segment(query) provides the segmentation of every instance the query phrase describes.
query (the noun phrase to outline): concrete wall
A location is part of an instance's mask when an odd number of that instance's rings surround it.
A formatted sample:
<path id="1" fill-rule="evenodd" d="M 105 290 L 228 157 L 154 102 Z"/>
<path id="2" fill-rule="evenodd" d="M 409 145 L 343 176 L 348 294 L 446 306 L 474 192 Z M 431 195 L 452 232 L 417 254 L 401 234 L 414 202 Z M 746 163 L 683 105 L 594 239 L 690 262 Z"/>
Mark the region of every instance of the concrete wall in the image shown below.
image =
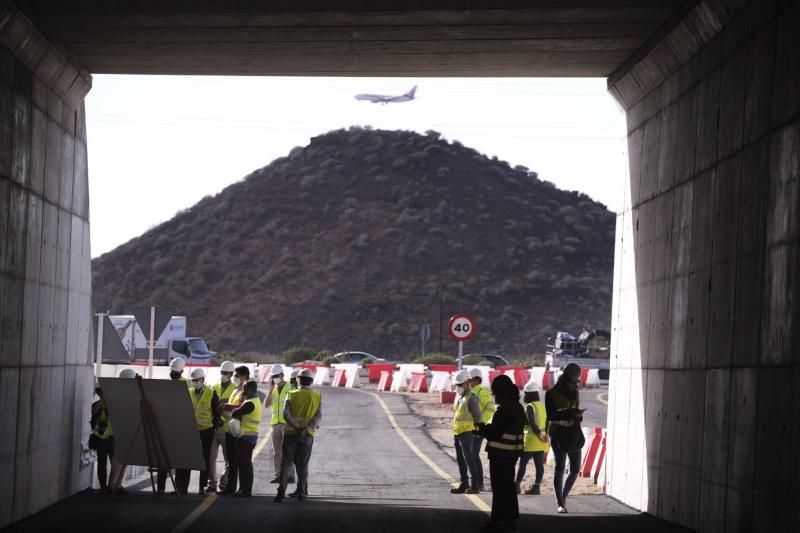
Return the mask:
<path id="1" fill-rule="evenodd" d="M 87 439 L 93 376 L 89 338 L 91 286 L 85 122 L 82 100 L 89 83 L 55 50 L 46 45 L 40 34 L 24 30 L 21 25 L 8 26 L 7 11 L 0 14 L 0 84 L 0 403 L 3 415 L 0 422 L 0 528 L 89 486 L 92 468 L 80 469 L 81 441 Z M 71 95 L 68 90 L 85 81 L 86 87 Z"/>
<path id="2" fill-rule="evenodd" d="M 800 531 L 800 244 L 800 1 L 761 0 L 750 2 L 700 1 L 672 31 L 610 80 L 610 89 L 627 111 L 630 172 L 624 211 L 618 216 L 613 311 L 613 352 L 609 420 L 608 494 L 634 507 L 700 531 Z"/>

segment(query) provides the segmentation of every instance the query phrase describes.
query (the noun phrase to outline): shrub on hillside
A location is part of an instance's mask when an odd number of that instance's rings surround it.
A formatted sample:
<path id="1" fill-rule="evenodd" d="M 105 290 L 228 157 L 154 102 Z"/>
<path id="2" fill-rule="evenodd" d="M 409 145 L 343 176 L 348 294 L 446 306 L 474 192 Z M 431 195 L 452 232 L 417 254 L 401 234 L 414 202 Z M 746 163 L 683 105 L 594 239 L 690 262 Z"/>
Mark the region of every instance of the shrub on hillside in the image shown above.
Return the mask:
<path id="1" fill-rule="evenodd" d="M 281 354 L 281 359 L 284 364 L 289 364 L 289 365 L 301 362 L 307 360 L 314 360 L 319 352 L 316 348 L 304 346 L 290 348 Z"/>
<path id="2" fill-rule="evenodd" d="M 429 353 L 424 356 L 417 357 L 411 361 L 412 363 L 428 365 L 435 364 L 454 364 L 454 357 L 443 353 Z"/>

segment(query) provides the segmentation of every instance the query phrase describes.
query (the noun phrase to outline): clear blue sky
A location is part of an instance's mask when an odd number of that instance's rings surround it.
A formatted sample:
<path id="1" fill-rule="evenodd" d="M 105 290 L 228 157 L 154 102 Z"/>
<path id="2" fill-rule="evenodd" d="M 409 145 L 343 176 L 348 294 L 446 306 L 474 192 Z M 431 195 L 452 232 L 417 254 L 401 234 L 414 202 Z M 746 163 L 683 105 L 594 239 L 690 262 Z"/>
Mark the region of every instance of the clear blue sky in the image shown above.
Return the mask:
<path id="1" fill-rule="evenodd" d="M 580 190 L 617 212 L 621 207 L 626 166 L 624 114 L 607 93 L 604 79 L 466 79 L 205 77 L 96 75 L 86 103 L 89 144 L 89 174 L 91 201 L 92 256 L 102 255 L 230 184 L 324 132 L 353 125 L 369 125 L 381 129 L 438 130 L 449 140 L 457 140 L 486 154 L 538 171 L 540 177 L 568 190 Z M 356 93 L 401 94 L 417 84 L 417 100 L 383 106 L 354 100 Z"/>

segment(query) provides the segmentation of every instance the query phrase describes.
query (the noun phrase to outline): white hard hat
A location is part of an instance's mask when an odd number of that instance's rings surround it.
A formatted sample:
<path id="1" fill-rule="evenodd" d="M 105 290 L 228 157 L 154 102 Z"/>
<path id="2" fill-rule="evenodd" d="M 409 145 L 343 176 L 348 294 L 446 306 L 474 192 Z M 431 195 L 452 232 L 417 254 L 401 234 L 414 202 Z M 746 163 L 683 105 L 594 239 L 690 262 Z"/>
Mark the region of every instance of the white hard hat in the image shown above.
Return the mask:
<path id="1" fill-rule="evenodd" d="M 289 376 L 291 380 L 297 377 L 300 370 L 299 368 L 293 368 L 290 372 Z"/>
<path id="2" fill-rule="evenodd" d="M 468 370 L 470 379 L 471 378 L 483 378 L 483 374 L 481 370 L 481 369 L 474 367 Z"/>
<path id="3" fill-rule="evenodd" d="M 313 379 L 314 375 L 311 370 L 307 368 L 302 368 L 297 374 L 297 378 L 309 378 Z"/>
<path id="4" fill-rule="evenodd" d="M 530 381 L 523 387 L 523 392 L 530 393 L 536 392 L 540 392 L 540 389 L 538 384 L 534 381 Z"/>
<path id="5" fill-rule="evenodd" d="M 207 376 L 206 375 L 205 371 L 201 368 L 195 368 L 191 373 L 191 379 L 205 378 Z"/>
<path id="6" fill-rule="evenodd" d="M 469 370 L 462 370 L 457 373 L 453 379 L 453 382 L 458 385 L 462 384 L 466 382 L 471 378 Z"/>
<path id="7" fill-rule="evenodd" d="M 231 433 L 235 437 L 239 437 L 242 433 L 242 429 L 240 420 L 233 418 L 228 422 L 228 427 Z"/>
<path id="8" fill-rule="evenodd" d="M 136 373 L 133 369 L 129 368 L 125 368 L 120 372 L 118 377 L 121 378 L 134 378 L 136 377 Z"/>
<path id="9" fill-rule="evenodd" d="M 276 363 L 277 364 L 273 364 L 270 370 L 269 375 L 270 377 L 278 375 L 284 374 L 284 368 L 282 364 Z"/>
<path id="10" fill-rule="evenodd" d="M 233 362 L 229 361 L 225 361 L 221 364 L 220 368 L 220 372 L 234 372 L 235 370 L 235 366 Z"/>
<path id="11" fill-rule="evenodd" d="M 185 361 L 184 359 L 180 357 L 175 357 L 170 363 L 169 367 L 171 371 L 176 371 L 180 372 L 184 369 L 185 365 Z"/>

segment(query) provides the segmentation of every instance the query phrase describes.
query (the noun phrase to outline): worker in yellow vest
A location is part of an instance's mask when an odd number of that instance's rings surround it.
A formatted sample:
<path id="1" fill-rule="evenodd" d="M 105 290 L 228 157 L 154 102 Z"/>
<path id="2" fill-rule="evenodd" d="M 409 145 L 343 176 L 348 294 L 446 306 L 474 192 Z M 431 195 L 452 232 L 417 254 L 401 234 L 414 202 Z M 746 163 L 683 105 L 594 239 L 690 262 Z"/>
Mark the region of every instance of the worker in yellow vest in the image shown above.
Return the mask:
<path id="1" fill-rule="evenodd" d="M 237 451 L 239 490 L 232 495 L 236 497 L 252 497 L 253 475 L 252 455 L 258 439 L 259 425 L 262 415 L 262 405 L 257 393 L 257 381 L 247 381 L 243 388 L 244 400 L 240 407 L 232 411 L 232 418 L 239 420 L 241 424 L 241 433 L 237 438 Z"/>
<path id="2" fill-rule="evenodd" d="M 206 492 L 207 487 L 211 444 L 214 439 L 216 429 L 220 424 L 220 418 L 218 413 L 219 399 L 213 388 L 205 384 L 205 371 L 201 368 L 195 368 L 191 373 L 191 383 L 192 387 L 189 391 L 191 401 L 202 447 L 205 468 L 199 472 L 199 480 L 198 493 L 202 495 Z M 188 489 L 191 471 L 187 469 L 176 469 L 176 483 L 178 491 L 183 494 L 187 493 Z"/>
<path id="3" fill-rule="evenodd" d="M 473 432 L 481 423 L 481 414 L 478 396 L 471 389 L 469 370 L 460 370 L 453 379 L 457 391 L 457 395 L 454 405 L 454 417 L 453 424 L 454 444 L 460 476 L 460 486 L 450 489 L 451 493 L 457 494 L 461 493 L 476 494 L 480 492 L 480 484 L 476 462 L 477 454 L 474 449 L 476 444 Z"/>
<path id="4" fill-rule="evenodd" d="M 285 371 L 283 365 L 279 364 L 273 364 L 270 370 L 269 376 L 272 386 L 264 402 L 264 407 L 271 409 L 271 434 L 273 453 L 273 470 L 274 476 L 270 483 L 280 483 L 280 478 L 283 440 L 286 423 L 283 413 L 284 408 L 290 392 L 294 389 L 289 382 L 285 381 L 284 376 Z M 294 479 L 290 478 L 289 483 L 295 483 Z"/>
<path id="5" fill-rule="evenodd" d="M 310 369 L 303 368 L 297 375 L 298 382 L 300 387 L 290 393 L 284 408 L 284 416 L 286 424 L 282 453 L 281 480 L 274 502 L 279 503 L 283 500 L 291 471 L 292 464 L 296 467 L 297 475 L 297 495 L 298 501 L 304 501 L 308 495 L 308 466 L 312 451 L 314 436 L 319 427 L 322 415 L 321 406 L 321 394 L 317 391 L 310 388 L 313 381 L 313 374 Z"/>
<path id="6" fill-rule="evenodd" d="M 249 368 L 243 364 L 234 369 L 232 381 L 236 388 L 232 393 L 227 403 L 221 406 L 223 417 L 227 416 L 228 423 L 225 429 L 225 444 L 228 455 L 228 479 L 225 487 L 220 487 L 217 494 L 222 495 L 235 495 L 237 491 L 237 485 L 239 481 L 239 435 L 234 435 L 231 425 L 232 418 L 232 414 L 236 409 L 240 408 L 245 401 L 244 386 L 249 382 L 250 372 Z"/>
<path id="7" fill-rule="evenodd" d="M 101 493 L 108 493 L 108 463 L 113 462 L 114 454 L 114 439 L 113 432 L 109 418 L 101 387 L 96 382 L 95 389 L 95 393 L 99 399 L 92 404 L 90 424 L 92 429 L 89 440 L 89 447 L 95 451 L 97 456 L 97 475 Z"/>
<path id="8" fill-rule="evenodd" d="M 224 490 L 227 483 L 229 472 L 229 465 L 228 452 L 225 443 L 225 437 L 231 413 L 223 410 L 222 406 L 228 402 L 232 394 L 236 389 L 236 385 L 231 381 L 235 370 L 234 364 L 230 361 L 224 361 L 220 367 L 220 383 L 215 384 L 213 388 L 219 399 L 219 404 L 217 410 L 221 422 L 216 429 L 210 448 L 208 485 L 206 493 L 214 493 L 217 489 Z M 224 460 L 224 469 L 221 476 L 217 477 L 217 458 L 221 447 Z"/>
<path id="9" fill-rule="evenodd" d="M 521 484 L 525 475 L 528 462 L 533 459 L 536 472 L 535 481 L 529 489 L 525 490 L 525 494 L 536 495 L 541 494 L 540 486 L 544 473 L 544 459 L 549 449 L 549 441 L 546 429 L 547 418 L 545 406 L 540 400 L 538 384 L 532 381 L 523 387 L 526 419 L 524 431 L 524 444 L 523 453 L 520 459 L 516 477 L 516 486 L 517 494 L 521 494 Z"/>
<path id="10" fill-rule="evenodd" d="M 472 392 L 478 397 L 479 404 L 481 412 L 481 424 L 490 424 L 497 407 L 490 391 L 482 385 L 483 372 L 480 368 L 472 367 L 469 371 L 471 387 Z M 485 490 L 483 465 L 479 453 L 484 440 L 482 436 L 476 434 L 473 449 L 478 485 L 479 490 Z"/>

